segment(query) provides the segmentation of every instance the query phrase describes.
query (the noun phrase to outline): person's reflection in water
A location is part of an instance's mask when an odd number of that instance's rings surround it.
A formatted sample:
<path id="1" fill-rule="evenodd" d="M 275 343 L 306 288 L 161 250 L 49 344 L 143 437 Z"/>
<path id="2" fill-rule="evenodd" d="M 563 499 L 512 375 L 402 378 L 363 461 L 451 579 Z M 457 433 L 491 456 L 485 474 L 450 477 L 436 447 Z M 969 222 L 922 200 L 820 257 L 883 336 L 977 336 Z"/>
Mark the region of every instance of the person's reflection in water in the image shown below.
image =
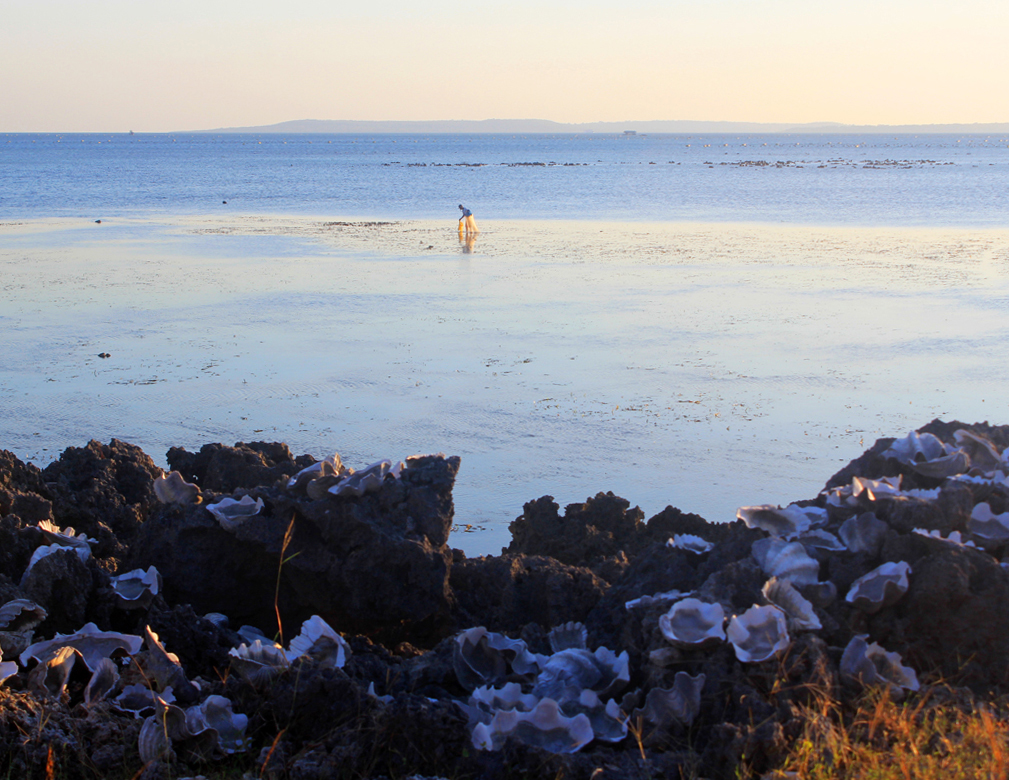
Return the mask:
<path id="1" fill-rule="evenodd" d="M 476 241 L 476 233 L 461 233 L 459 237 L 460 245 L 464 254 L 469 254 L 473 253 L 474 248 Z"/>

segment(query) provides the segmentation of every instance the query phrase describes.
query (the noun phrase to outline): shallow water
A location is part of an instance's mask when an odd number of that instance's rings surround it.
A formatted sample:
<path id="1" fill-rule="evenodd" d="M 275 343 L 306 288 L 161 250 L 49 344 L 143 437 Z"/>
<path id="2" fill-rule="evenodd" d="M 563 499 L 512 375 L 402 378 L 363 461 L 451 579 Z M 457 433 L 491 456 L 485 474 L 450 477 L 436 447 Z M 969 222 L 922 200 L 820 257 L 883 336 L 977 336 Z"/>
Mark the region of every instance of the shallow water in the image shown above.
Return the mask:
<path id="1" fill-rule="evenodd" d="M 0 323 L 7 342 L 0 358 L 0 446 L 44 467 L 66 447 L 116 437 L 139 445 L 161 465 L 170 445 L 194 449 L 213 441 L 281 440 L 318 458 L 337 450 L 350 466 L 435 450 L 462 456 L 452 543 L 470 554 L 498 552 L 524 502 L 548 493 L 563 505 L 609 489 L 654 515 L 669 503 L 712 520 L 731 520 L 738 506 L 813 497 L 830 475 L 880 436 L 902 435 L 934 418 L 1005 421 L 1002 366 L 1009 329 L 1009 231 L 825 228 L 730 224 L 486 221 L 471 247 L 443 222 L 370 223 L 296 216 L 226 216 L 102 221 L 30 220 L 0 224 Z"/>

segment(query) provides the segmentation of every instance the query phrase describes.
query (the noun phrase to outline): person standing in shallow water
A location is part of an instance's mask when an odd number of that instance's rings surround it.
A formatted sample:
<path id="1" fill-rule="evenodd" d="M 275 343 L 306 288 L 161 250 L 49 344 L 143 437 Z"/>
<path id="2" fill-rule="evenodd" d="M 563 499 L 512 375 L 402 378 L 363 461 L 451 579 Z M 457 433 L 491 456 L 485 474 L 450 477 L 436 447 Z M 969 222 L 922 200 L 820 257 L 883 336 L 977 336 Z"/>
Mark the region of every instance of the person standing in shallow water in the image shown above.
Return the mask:
<path id="1" fill-rule="evenodd" d="M 478 233 L 479 231 L 476 225 L 472 212 L 461 204 L 459 204 L 459 209 L 463 212 L 460 218 L 459 231 L 463 232 L 464 228 L 466 233 Z"/>

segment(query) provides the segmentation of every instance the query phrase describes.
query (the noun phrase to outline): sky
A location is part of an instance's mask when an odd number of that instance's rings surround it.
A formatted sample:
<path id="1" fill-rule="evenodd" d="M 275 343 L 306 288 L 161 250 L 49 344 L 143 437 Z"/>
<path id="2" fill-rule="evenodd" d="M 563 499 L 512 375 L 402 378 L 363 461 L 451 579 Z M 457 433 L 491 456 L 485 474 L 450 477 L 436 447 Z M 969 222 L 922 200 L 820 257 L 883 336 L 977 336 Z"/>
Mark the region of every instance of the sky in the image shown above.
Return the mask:
<path id="1" fill-rule="evenodd" d="M 673 120 L 887 124 L 1009 122 L 1009 4 L 1003 0 L 845 0 L 510 0 L 451 2 L 444 0 L 269 0 L 174 0 L 162 3 L 131 0 L 0 0 L 0 132 L 159 132 L 270 124 L 295 119 L 405 120 L 531 118 L 568 122 Z"/>

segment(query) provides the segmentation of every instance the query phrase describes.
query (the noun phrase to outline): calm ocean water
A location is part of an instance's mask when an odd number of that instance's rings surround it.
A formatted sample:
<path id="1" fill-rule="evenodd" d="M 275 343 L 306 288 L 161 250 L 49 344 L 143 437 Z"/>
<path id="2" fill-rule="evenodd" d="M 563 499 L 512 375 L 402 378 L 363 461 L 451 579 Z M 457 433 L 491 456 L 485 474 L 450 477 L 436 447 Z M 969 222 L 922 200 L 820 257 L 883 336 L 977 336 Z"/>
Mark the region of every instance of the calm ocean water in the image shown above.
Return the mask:
<path id="1" fill-rule="evenodd" d="M 143 134 L 139 135 L 17 134 L 0 136 L 0 218 L 76 216 L 89 218 L 222 212 L 358 215 L 375 218 L 452 218 L 460 201 L 485 218 L 662 221 L 747 221 L 829 225 L 972 226 L 1002 227 L 1009 223 L 1009 139 L 995 136 L 907 135 L 656 135 L 628 137 L 605 135 L 277 135 Z"/>
<path id="2" fill-rule="evenodd" d="M 67 447 L 116 437 L 139 445 L 162 466 L 168 447 L 269 440 L 321 457 L 338 450 L 350 466 L 438 450 L 463 457 L 454 497 L 460 532 L 451 542 L 471 554 L 499 551 L 524 502 L 550 493 L 563 505 L 609 489 L 653 515 L 669 503 L 717 521 L 733 519 L 737 506 L 811 498 L 831 474 L 881 436 L 900 436 L 936 417 L 1009 423 L 1004 368 L 1009 352 L 1009 139 L 977 136 L 581 136 L 69 135 L 0 135 L 0 447 L 44 467 Z M 473 209 L 483 231 L 475 242 L 461 240 L 455 229 L 460 201 Z"/>

